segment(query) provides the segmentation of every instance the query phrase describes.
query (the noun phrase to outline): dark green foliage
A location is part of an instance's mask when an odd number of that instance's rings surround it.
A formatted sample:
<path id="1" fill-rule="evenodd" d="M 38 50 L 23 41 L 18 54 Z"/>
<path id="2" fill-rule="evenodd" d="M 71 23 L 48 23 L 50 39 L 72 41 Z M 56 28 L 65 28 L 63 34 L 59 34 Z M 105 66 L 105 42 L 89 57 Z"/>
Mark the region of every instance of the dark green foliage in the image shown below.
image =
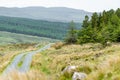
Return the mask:
<path id="1" fill-rule="evenodd" d="M 84 28 L 79 31 L 78 36 L 78 43 L 83 43 L 90 42 L 94 42 L 94 38 L 95 36 L 94 32 L 91 27 L 86 27 L 88 28 Z"/>
<path id="2" fill-rule="evenodd" d="M 113 26 L 119 26 L 120 24 L 120 20 L 116 14 L 113 14 L 111 17 L 110 21 Z"/>
<path id="3" fill-rule="evenodd" d="M 93 13 L 93 14 L 90 21 L 88 21 L 92 23 L 86 27 L 83 27 L 78 33 L 78 43 L 86 43 L 93 42 L 91 43 L 96 42 L 101 43 L 105 45 L 108 41 L 113 42 L 119 42 L 120 40 L 120 22 L 119 13 L 120 9 L 119 9 L 116 11 L 115 11 L 112 9 L 108 11 L 106 12 L 107 11 L 103 11 L 103 13 L 97 14 L 98 13 Z M 86 16 L 85 19 L 86 21 Z M 84 24 L 84 21 L 83 22 Z"/>
<path id="4" fill-rule="evenodd" d="M 55 39 L 62 39 L 64 38 L 66 33 L 68 29 L 68 25 L 69 25 L 68 23 L 58 22 L 52 22 L 39 20 L 35 20 L 22 18 L 8 17 L 0 16 L 0 31 L 6 31 L 16 33 L 28 34 L 30 35 L 43 37 L 47 37 Z M 77 30 L 78 28 L 79 30 L 79 27 L 81 24 L 76 23 Z"/>
<path id="5" fill-rule="evenodd" d="M 76 31 L 75 24 L 72 20 L 69 27 L 69 29 L 68 34 L 66 40 L 65 39 L 66 43 L 71 44 L 72 42 L 72 44 L 77 42 L 77 36 Z"/>
<path id="6" fill-rule="evenodd" d="M 97 13 L 93 13 L 91 20 L 91 25 L 94 29 L 98 27 L 98 18 L 99 20 L 98 15 Z"/>
<path id="7" fill-rule="evenodd" d="M 102 11 L 104 12 L 97 14 L 99 13 L 93 13 L 93 16 L 92 14 L 90 21 L 88 16 L 85 16 L 85 20 L 83 21 L 82 30 L 81 28 L 78 32 L 77 30 L 78 37 L 77 35 L 77 43 L 81 43 L 79 44 L 86 43 L 102 43 L 103 45 L 107 45 L 107 42 L 120 42 L 120 9 L 118 9 L 115 11 L 112 9 L 108 11 Z"/>
<path id="8" fill-rule="evenodd" d="M 116 12 L 116 14 L 120 19 L 120 8 L 118 8 Z"/>
<path id="9" fill-rule="evenodd" d="M 82 27 L 87 28 L 89 25 L 89 18 L 86 14 L 85 19 L 83 22 Z"/>

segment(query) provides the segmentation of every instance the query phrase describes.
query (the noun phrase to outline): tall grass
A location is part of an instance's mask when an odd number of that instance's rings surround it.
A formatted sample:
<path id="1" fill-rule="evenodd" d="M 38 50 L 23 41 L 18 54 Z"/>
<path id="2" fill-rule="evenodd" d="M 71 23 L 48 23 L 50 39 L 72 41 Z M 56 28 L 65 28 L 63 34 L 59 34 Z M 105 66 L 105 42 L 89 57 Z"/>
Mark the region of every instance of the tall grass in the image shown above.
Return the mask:
<path id="1" fill-rule="evenodd" d="M 56 48 L 56 47 L 58 43 L 57 44 L 48 50 L 41 53 L 35 55 L 33 59 L 33 61 L 31 67 L 32 70 L 38 70 L 39 72 L 43 72 L 46 76 L 46 77 L 50 76 L 55 79 L 52 80 L 71 80 L 71 78 L 63 75 L 61 75 L 62 70 L 67 66 L 71 65 L 75 65 L 80 67 L 75 71 L 83 72 L 87 74 L 87 76 L 86 80 L 120 80 L 120 67 L 119 69 L 120 63 L 120 47 L 119 43 L 115 44 L 110 45 L 112 46 L 108 46 L 105 48 L 103 47 L 99 44 L 93 44 L 75 45 L 65 45 L 60 48 Z M 47 71 L 49 71 L 49 74 L 46 74 Z M 44 68 L 45 68 L 45 71 L 41 69 Z"/>
<path id="2" fill-rule="evenodd" d="M 10 45 L 11 44 L 7 45 L 0 46 L 0 52 L 2 55 L 0 57 L 0 73 L 4 72 L 3 71 L 7 66 L 8 65 L 9 65 L 13 58 L 18 54 L 29 51 L 35 50 L 37 48 L 33 47 L 37 44 L 12 44 Z"/>
<path id="3" fill-rule="evenodd" d="M 112 46 L 107 46 L 106 48 L 102 48 L 100 44 L 93 44 L 75 45 L 62 45 L 62 47 L 60 42 L 59 45 L 57 45 L 58 43 L 54 46 L 53 46 L 49 49 L 40 53 L 36 54 L 33 58 L 32 65 L 31 63 L 31 68 L 30 72 L 26 73 L 22 73 L 16 72 L 16 71 L 12 73 L 6 77 L 4 76 L 1 77 L 1 80 L 38 80 L 71 80 L 71 78 L 72 74 L 67 74 L 63 75 L 62 73 L 63 69 L 67 66 L 72 65 L 78 66 L 78 68 L 74 71 L 82 72 L 87 74 L 87 78 L 84 80 L 120 80 L 120 67 L 119 69 L 120 63 L 120 45 L 119 43 L 115 44 L 110 45 Z M 56 46 L 61 46 L 61 48 L 56 48 Z"/>
<path id="4" fill-rule="evenodd" d="M 25 73 L 20 72 L 16 71 L 14 71 L 6 75 L 0 77 L 0 80 L 46 80 L 46 77 L 41 73 L 37 71 L 32 71 Z"/>

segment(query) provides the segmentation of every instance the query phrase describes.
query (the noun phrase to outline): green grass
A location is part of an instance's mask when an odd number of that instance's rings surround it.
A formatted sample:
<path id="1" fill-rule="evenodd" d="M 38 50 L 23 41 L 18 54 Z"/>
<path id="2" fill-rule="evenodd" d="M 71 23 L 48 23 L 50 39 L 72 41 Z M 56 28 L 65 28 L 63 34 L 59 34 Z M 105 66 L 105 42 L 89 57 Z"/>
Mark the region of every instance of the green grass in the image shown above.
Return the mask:
<path id="1" fill-rule="evenodd" d="M 41 43 L 52 42 L 56 41 L 56 40 L 48 38 L 40 37 L 27 35 L 21 34 L 12 33 L 8 32 L 0 31 L 0 45 L 10 44 L 21 43 Z"/>
<path id="2" fill-rule="evenodd" d="M 0 75 L 2 75 L 2 74 L 7 67 L 7 66 L 11 64 L 11 63 L 14 59 L 16 55 L 21 54 L 19 53 L 14 55 L 13 55 L 10 60 L 8 64 L 1 70 L 3 71 L 0 71 Z"/>
<path id="3" fill-rule="evenodd" d="M 24 60 L 24 59 L 26 55 L 27 54 L 24 54 L 21 60 L 18 64 L 19 69 L 22 65 Z"/>
<path id="4" fill-rule="evenodd" d="M 21 43 L 23 44 L 12 44 L 0 45 L 0 53 L 3 55 L 0 55 L 0 73 L 2 73 L 5 68 L 10 64 L 11 64 L 11 61 L 13 61 L 14 57 L 19 54 L 22 53 L 23 53 L 35 50 L 38 48 L 34 47 L 36 44 L 32 43 L 23 43 L 25 44 Z"/>
<path id="5" fill-rule="evenodd" d="M 37 71 L 45 73 L 46 76 L 47 77 L 51 76 L 52 80 L 71 80 L 72 76 L 69 74 L 65 75 L 67 74 L 61 75 L 62 70 L 66 67 L 66 66 L 71 65 L 79 66 L 77 70 L 76 68 L 76 71 L 81 72 L 83 72 L 87 74 L 87 79 L 84 80 L 120 80 L 120 61 L 120 45 L 119 43 L 115 43 L 110 46 L 104 47 L 102 48 L 100 44 L 93 44 L 75 45 L 62 45 L 61 48 L 57 49 L 59 48 L 56 49 L 56 46 L 59 45 L 60 47 L 60 44 L 56 44 L 52 48 L 34 56 L 33 61 L 31 67 L 32 67 L 31 70 L 37 70 Z M 47 71 L 49 71 L 49 74 L 47 74 L 46 75 Z M 57 76 L 59 77 L 56 77 Z"/>
<path id="6" fill-rule="evenodd" d="M 0 75 L 4 70 L 4 68 L 5 70 L 7 66 L 10 65 L 14 58 L 19 54 L 24 53 L 23 57 L 22 58 L 18 64 L 17 65 L 18 69 L 19 68 L 22 66 L 24 59 L 28 52 L 34 51 L 39 49 L 47 44 L 48 44 L 48 42 L 44 43 L 42 43 L 42 42 L 38 44 L 34 43 L 26 43 L 12 44 L 0 45 L 0 53 L 4 53 L 1 55 L 0 54 L 0 58 L 1 62 L 0 60 L 1 65 L 5 63 L 6 62 L 8 63 L 4 65 L 0 70 Z"/>

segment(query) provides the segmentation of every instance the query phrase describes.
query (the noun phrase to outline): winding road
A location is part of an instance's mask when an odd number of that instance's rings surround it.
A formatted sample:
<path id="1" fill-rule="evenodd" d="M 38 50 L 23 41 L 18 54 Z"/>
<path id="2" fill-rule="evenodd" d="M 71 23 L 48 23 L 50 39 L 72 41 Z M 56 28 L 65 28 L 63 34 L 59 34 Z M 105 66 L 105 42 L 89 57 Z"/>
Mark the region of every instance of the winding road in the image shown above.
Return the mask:
<path id="1" fill-rule="evenodd" d="M 25 53 L 22 53 L 16 56 L 11 63 L 5 70 L 3 73 L 3 74 L 7 74 L 13 71 L 13 70 L 17 70 L 21 72 L 27 72 L 30 68 L 30 67 L 32 60 L 33 55 L 34 55 L 39 52 L 41 52 L 49 48 L 50 48 L 50 47 L 52 43 L 50 44 L 49 44 L 45 46 L 42 48 L 41 48 L 38 50 Z M 23 64 L 22 62 L 21 66 L 18 66 L 18 65 L 21 61 L 22 59 Z"/>

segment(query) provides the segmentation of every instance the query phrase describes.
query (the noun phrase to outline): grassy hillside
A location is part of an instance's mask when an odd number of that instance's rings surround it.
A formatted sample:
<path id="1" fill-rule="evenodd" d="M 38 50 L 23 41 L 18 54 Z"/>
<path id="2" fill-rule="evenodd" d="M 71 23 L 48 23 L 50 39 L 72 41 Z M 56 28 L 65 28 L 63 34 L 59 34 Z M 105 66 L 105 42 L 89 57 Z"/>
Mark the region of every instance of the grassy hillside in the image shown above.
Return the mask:
<path id="1" fill-rule="evenodd" d="M 69 26 L 69 23 L 57 22 L 53 22 L 38 20 L 27 19 L 23 18 L 7 17 L 0 16 L 0 31 L 5 31 L 17 33 L 27 34 L 35 36 L 46 37 L 57 39 L 63 39 L 66 34 L 67 31 Z M 80 28 L 81 24 L 76 24 L 76 27 L 79 28 Z"/>
<path id="2" fill-rule="evenodd" d="M 9 75 L 8 75 L 9 77 L 0 76 L 0 80 L 10 80 L 8 79 L 17 80 L 31 80 L 29 79 L 36 80 L 72 80 L 70 75 L 69 74 L 65 75 L 61 75 L 61 73 L 65 67 L 70 65 L 77 66 L 79 67 L 76 70 L 76 71 L 83 72 L 87 74 L 87 78 L 84 80 L 120 80 L 120 67 L 119 69 L 120 63 L 120 43 L 114 43 L 110 45 L 105 48 L 100 44 L 93 44 L 75 45 L 63 45 L 62 43 L 58 43 L 54 45 L 49 49 L 41 53 L 36 54 L 33 58 L 33 60 L 31 66 L 31 70 L 27 73 L 21 73 L 14 71 Z M 1 61 L 5 61 L 0 63 L 2 64 L 1 69 L 1 70 L 4 69 L 4 65 L 6 65 L 7 62 L 6 61 L 10 60 L 11 56 L 10 59 L 8 56 L 12 54 L 6 55 L 4 57 L 0 57 Z M 29 47 L 25 47 L 24 50 L 33 50 L 35 48 Z M 12 50 L 8 49 L 12 52 L 13 51 L 15 51 L 14 48 L 11 48 Z M 22 50 L 22 48 L 18 47 L 21 48 L 17 50 L 17 51 Z M 15 46 L 19 46 L 17 45 L 12 45 Z M 3 48 L 1 47 L 0 47 L 1 50 Z M 10 46 L 9 47 L 6 48 L 10 48 Z"/>
<path id="3" fill-rule="evenodd" d="M 13 60 L 15 56 L 22 53 L 29 52 L 40 49 L 42 47 L 52 42 L 58 41 L 56 40 L 47 38 L 39 37 L 32 36 L 20 34 L 18 34 L 7 32 L 1 32 L 0 30 L 0 77 L 1 75 L 1 74 L 4 70 Z"/>
<path id="4" fill-rule="evenodd" d="M 0 45 L 8 44 L 21 43 L 37 43 L 50 42 L 56 41 L 56 40 L 48 38 L 40 37 L 27 35 L 21 34 L 12 33 L 8 32 L 0 31 Z"/>
<path id="5" fill-rule="evenodd" d="M 75 45 L 66 45 L 62 47 L 57 48 L 56 45 L 52 48 L 48 50 L 43 52 L 44 53 L 39 53 L 34 56 L 33 61 L 31 67 L 32 70 L 36 70 L 44 74 L 43 78 L 47 78 L 45 80 L 49 79 L 54 80 L 71 80 L 71 77 L 70 77 L 63 75 L 62 76 L 60 75 L 62 71 L 66 66 L 71 65 L 79 66 L 78 70 L 77 71 L 86 73 L 87 74 L 87 78 L 84 80 L 120 80 L 120 67 L 119 69 L 120 63 L 120 44 L 118 43 L 116 44 L 112 44 L 112 45 L 105 48 L 104 48 L 99 44 L 93 44 Z"/>

